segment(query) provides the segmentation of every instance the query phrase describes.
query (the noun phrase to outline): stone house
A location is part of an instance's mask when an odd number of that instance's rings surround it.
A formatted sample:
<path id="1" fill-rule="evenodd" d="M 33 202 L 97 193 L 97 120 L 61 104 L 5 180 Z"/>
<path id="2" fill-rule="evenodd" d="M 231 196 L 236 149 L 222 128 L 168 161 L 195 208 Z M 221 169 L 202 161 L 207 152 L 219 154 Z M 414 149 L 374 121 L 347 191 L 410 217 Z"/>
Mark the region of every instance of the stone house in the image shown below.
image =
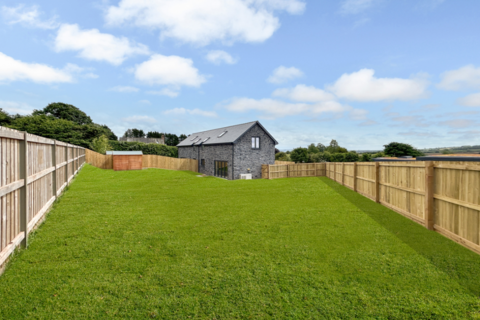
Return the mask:
<path id="1" fill-rule="evenodd" d="M 179 158 L 189 158 L 198 160 L 199 167 L 198 171 L 203 174 L 220 177 L 231 180 L 240 179 L 240 174 L 251 174 L 253 179 L 261 178 L 261 168 L 262 164 L 275 164 L 275 147 L 278 143 L 273 137 L 258 121 L 246 123 L 192 134 L 177 145 L 178 149 Z"/>

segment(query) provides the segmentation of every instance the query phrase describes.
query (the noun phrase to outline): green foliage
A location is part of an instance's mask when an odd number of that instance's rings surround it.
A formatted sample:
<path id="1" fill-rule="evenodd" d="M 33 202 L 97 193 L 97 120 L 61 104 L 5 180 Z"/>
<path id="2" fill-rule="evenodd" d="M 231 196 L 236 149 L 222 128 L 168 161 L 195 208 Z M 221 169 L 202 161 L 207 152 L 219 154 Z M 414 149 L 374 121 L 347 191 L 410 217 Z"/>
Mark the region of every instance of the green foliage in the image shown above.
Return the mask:
<path id="1" fill-rule="evenodd" d="M 354 151 L 350 151 L 352 152 L 345 153 L 345 161 L 348 162 L 358 162 L 360 159 L 359 155 Z"/>
<path id="2" fill-rule="evenodd" d="M 296 163 L 300 163 L 305 162 L 305 163 L 309 162 L 308 153 L 307 149 L 299 147 L 300 148 L 293 149 L 290 155 L 290 159 Z"/>
<path id="3" fill-rule="evenodd" d="M 108 137 L 105 135 L 101 135 L 100 137 L 94 138 L 90 146 L 91 150 L 95 151 L 102 154 L 106 154 L 106 150 L 107 151 L 112 149 L 109 143 Z"/>
<path id="4" fill-rule="evenodd" d="M 175 134 L 165 133 L 165 143 L 169 146 L 175 146 L 179 144 L 180 142 L 180 141 L 179 137 Z"/>
<path id="5" fill-rule="evenodd" d="M 57 119 L 69 120 L 79 125 L 94 124 L 91 118 L 78 108 L 72 105 L 59 102 L 51 103 L 41 110 L 36 110 L 31 114 L 35 116 L 38 115 L 44 115 L 51 116 Z"/>
<path id="6" fill-rule="evenodd" d="M 315 163 L 324 162 L 329 162 L 331 158 L 331 154 L 327 151 L 323 152 L 316 153 L 310 154 L 309 155 L 309 162 Z"/>
<path id="7" fill-rule="evenodd" d="M 348 151 L 346 148 L 340 147 L 337 141 L 333 139 L 332 139 L 328 147 L 325 148 L 325 150 L 333 154 L 334 153 L 347 153 Z"/>
<path id="8" fill-rule="evenodd" d="M 179 142 L 180 142 L 186 139 L 187 137 L 187 135 L 183 134 L 182 133 L 179 137 Z"/>
<path id="9" fill-rule="evenodd" d="M 311 154 L 319 153 L 320 151 L 318 147 L 313 143 L 309 145 L 307 149 L 308 153 Z"/>
<path id="10" fill-rule="evenodd" d="M 360 160 L 362 162 L 368 162 L 372 161 L 372 155 L 368 153 L 365 153 L 361 155 Z"/>
<path id="11" fill-rule="evenodd" d="M 104 135 L 110 138 L 112 133 L 108 127 L 102 126 L 94 123 L 90 124 L 80 125 L 74 122 L 68 120 L 55 118 L 51 116 L 41 115 L 33 115 L 29 116 L 23 116 L 15 119 L 7 126 L 20 131 L 26 131 L 29 133 L 73 144 L 87 148 L 89 148 L 93 140 L 97 137 Z"/>
<path id="12" fill-rule="evenodd" d="M 290 158 L 288 154 L 284 152 L 280 152 L 276 154 L 275 155 L 275 160 L 282 161 L 290 161 Z"/>
<path id="13" fill-rule="evenodd" d="M 126 129 L 128 130 L 124 133 L 123 137 L 128 138 L 144 138 L 145 136 L 145 134 L 143 130 L 140 130 L 135 128 L 133 129 Z"/>
<path id="14" fill-rule="evenodd" d="M 412 146 L 410 144 L 394 142 L 392 142 L 384 146 L 384 153 L 389 156 L 395 157 L 406 156 L 411 156 L 415 157 L 424 155 L 422 152 L 416 149 Z"/>
<path id="15" fill-rule="evenodd" d="M 378 152 L 372 155 L 371 157 L 374 158 L 388 157 L 390 156 L 387 156 L 383 151 L 379 151 L 381 152 Z"/>
<path id="16" fill-rule="evenodd" d="M 330 159 L 331 162 L 346 162 L 346 154 L 344 153 L 333 153 Z"/>
<path id="17" fill-rule="evenodd" d="M 159 132 L 155 131 L 150 131 L 152 132 L 148 132 L 146 136 L 148 138 L 162 138 L 162 136 L 163 134 Z"/>
<path id="18" fill-rule="evenodd" d="M 319 152 L 323 152 L 327 149 L 326 148 L 322 143 L 318 143 L 317 146 L 316 146 L 319 151 Z"/>
<path id="19" fill-rule="evenodd" d="M 114 141 L 110 141 L 109 143 L 112 150 L 119 151 L 141 151 L 145 154 L 165 156 L 178 158 L 178 148 L 173 146 L 169 146 L 158 144 L 152 143 L 130 142 Z"/>
<path id="20" fill-rule="evenodd" d="M 449 149 L 443 149 L 442 152 L 442 154 L 453 154 L 453 152 Z"/>

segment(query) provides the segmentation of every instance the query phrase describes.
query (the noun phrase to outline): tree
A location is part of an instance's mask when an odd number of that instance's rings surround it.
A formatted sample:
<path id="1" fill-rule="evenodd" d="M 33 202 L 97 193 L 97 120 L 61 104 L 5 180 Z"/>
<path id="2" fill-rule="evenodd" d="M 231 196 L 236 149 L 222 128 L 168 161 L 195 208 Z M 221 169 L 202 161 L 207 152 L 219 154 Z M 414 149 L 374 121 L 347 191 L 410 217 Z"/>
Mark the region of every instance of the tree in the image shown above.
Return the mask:
<path id="1" fill-rule="evenodd" d="M 134 128 L 133 130 L 132 128 L 132 133 L 134 138 L 144 138 L 145 136 L 145 134 L 143 130 L 138 129 Z"/>
<path id="2" fill-rule="evenodd" d="M 331 162 L 345 162 L 346 160 L 346 154 L 344 153 L 334 153 L 336 154 L 332 154 L 331 158 Z"/>
<path id="3" fill-rule="evenodd" d="M 320 152 L 324 152 L 326 148 L 325 145 L 321 144 L 323 143 L 318 143 L 317 146 L 316 146 L 319 151 Z"/>
<path id="4" fill-rule="evenodd" d="M 359 161 L 360 157 L 359 156 L 355 151 L 350 151 L 352 152 L 345 153 L 345 161 L 348 162 L 355 162 Z"/>
<path id="5" fill-rule="evenodd" d="M 178 145 L 180 141 L 177 135 L 175 134 L 165 133 L 165 144 L 169 146 L 174 146 Z"/>
<path id="6" fill-rule="evenodd" d="M 148 138 L 161 138 L 163 134 L 159 132 L 155 131 L 150 131 L 152 132 L 148 132 L 146 136 Z"/>
<path id="7" fill-rule="evenodd" d="M 304 148 L 298 147 L 300 148 L 293 149 L 290 155 L 291 160 L 295 162 L 296 163 L 308 162 L 309 160 L 308 156 L 308 152 L 306 148 Z"/>
<path id="8" fill-rule="evenodd" d="M 282 161 L 290 161 L 290 157 L 284 152 L 280 152 L 276 154 L 275 155 L 275 160 Z"/>
<path id="9" fill-rule="evenodd" d="M 453 154 L 453 152 L 449 149 L 443 149 L 442 152 L 442 154 Z"/>
<path id="10" fill-rule="evenodd" d="M 179 142 L 180 142 L 186 139 L 187 137 L 187 135 L 183 134 L 182 133 L 179 137 Z"/>
<path id="11" fill-rule="evenodd" d="M 93 123 L 92 119 L 85 113 L 78 108 L 72 105 L 59 102 L 51 103 L 41 110 L 34 110 L 33 115 L 42 115 L 51 116 L 55 118 L 60 119 L 68 120 L 80 125 L 89 124 Z"/>
<path id="12" fill-rule="evenodd" d="M 360 160 L 362 162 L 368 162 L 372 161 L 372 157 L 371 154 L 367 153 L 365 153 L 361 155 Z"/>
<path id="13" fill-rule="evenodd" d="M 102 154 L 106 154 L 106 151 L 111 150 L 111 148 L 109 144 L 109 140 L 107 136 L 106 135 L 102 135 L 92 140 L 90 147 L 92 150 Z"/>
<path id="14" fill-rule="evenodd" d="M 332 139 L 328 147 L 326 147 L 326 150 L 330 152 L 331 153 L 337 153 L 338 151 L 339 146 L 337 141 L 333 139 Z"/>
<path id="15" fill-rule="evenodd" d="M 411 156 L 415 157 L 424 155 L 424 154 L 409 144 L 404 143 L 392 142 L 384 146 L 384 153 L 389 156 L 395 157 L 406 156 Z"/>
<path id="16" fill-rule="evenodd" d="M 307 149 L 309 154 L 315 153 L 319 153 L 320 151 L 314 143 L 311 143 L 308 147 Z"/>

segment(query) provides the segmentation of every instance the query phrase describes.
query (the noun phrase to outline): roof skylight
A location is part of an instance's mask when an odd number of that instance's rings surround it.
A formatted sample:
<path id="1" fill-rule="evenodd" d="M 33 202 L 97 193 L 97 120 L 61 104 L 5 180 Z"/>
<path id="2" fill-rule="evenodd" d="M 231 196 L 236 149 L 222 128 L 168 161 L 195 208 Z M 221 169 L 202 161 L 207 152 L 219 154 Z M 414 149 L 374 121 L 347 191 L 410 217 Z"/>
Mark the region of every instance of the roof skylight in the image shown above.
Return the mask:
<path id="1" fill-rule="evenodd" d="M 228 131 L 225 131 L 223 132 L 218 136 L 219 138 L 226 134 Z"/>
<path id="2" fill-rule="evenodd" d="M 194 137 L 194 138 L 189 141 L 193 141 L 199 137 L 197 136 Z"/>
<path id="3" fill-rule="evenodd" d="M 205 139 L 204 138 L 203 143 L 209 140 L 211 138 L 209 137 Z"/>

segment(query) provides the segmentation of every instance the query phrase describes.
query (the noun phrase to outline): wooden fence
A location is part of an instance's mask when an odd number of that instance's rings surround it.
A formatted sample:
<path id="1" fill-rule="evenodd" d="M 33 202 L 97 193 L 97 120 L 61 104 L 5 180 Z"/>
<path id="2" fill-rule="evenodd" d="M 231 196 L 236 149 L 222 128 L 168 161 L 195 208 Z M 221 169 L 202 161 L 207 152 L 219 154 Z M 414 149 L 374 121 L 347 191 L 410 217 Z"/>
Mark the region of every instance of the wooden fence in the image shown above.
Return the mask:
<path id="1" fill-rule="evenodd" d="M 429 229 L 434 230 L 472 250 L 480 254 L 480 163 L 474 162 L 450 162 L 442 161 L 436 162 L 428 161 L 424 162 L 417 161 L 411 162 L 343 163 L 326 163 L 326 176 L 367 197 L 423 225 Z"/>
<path id="2" fill-rule="evenodd" d="M 295 164 L 295 162 L 293 161 L 281 161 L 275 160 L 275 165 L 280 165 L 291 164 Z"/>
<path id="3" fill-rule="evenodd" d="M 190 159 L 183 159 L 168 157 L 153 155 L 143 155 L 142 160 L 142 168 L 154 168 L 174 170 L 186 170 L 191 171 L 198 172 L 198 160 Z M 86 162 L 96 167 L 103 169 L 113 169 L 113 155 L 103 155 L 93 151 L 86 149 Z"/>
<path id="4" fill-rule="evenodd" d="M 326 163 L 310 163 L 292 164 L 288 164 L 262 165 L 262 178 L 267 179 L 289 178 L 296 177 L 312 177 L 325 176 Z"/>
<path id="5" fill-rule="evenodd" d="M 2 266 L 18 245 L 27 246 L 28 235 L 42 219 L 57 197 L 68 184 L 84 163 L 85 155 L 84 148 L 6 128 L 0 126 L 0 156 L 1 160 L 0 179 L 0 266 Z"/>

